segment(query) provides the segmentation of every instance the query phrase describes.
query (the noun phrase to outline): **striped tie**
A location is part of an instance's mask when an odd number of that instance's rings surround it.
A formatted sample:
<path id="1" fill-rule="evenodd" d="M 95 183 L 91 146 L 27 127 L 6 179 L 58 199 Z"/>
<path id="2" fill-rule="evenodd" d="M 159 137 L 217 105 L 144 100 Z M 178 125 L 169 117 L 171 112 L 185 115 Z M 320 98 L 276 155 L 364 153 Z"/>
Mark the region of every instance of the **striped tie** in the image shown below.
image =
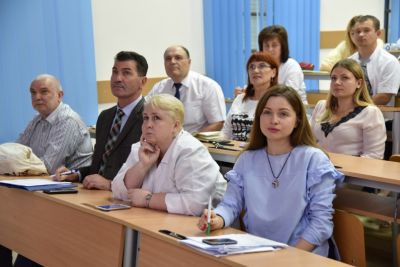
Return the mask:
<path id="1" fill-rule="evenodd" d="M 102 161 L 101 166 L 99 170 L 99 175 L 103 175 L 104 171 L 108 158 L 110 155 L 116 141 L 120 132 L 122 118 L 124 114 L 124 113 L 121 109 L 117 109 L 117 111 L 114 122 L 113 126 L 111 128 L 106 145 L 105 146 L 105 151 L 102 156 Z"/>

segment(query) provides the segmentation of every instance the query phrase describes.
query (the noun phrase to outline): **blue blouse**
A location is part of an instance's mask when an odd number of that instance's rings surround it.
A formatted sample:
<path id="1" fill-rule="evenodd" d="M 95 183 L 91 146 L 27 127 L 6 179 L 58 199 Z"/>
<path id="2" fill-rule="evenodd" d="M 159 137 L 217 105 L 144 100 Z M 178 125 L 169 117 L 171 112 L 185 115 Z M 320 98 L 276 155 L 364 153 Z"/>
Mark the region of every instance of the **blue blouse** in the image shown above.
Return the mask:
<path id="1" fill-rule="evenodd" d="M 244 152 L 238 159 L 233 169 L 226 174 L 228 181 L 228 187 L 223 199 L 214 211 L 224 218 L 226 227 L 230 225 L 239 215 L 241 211 L 246 211 L 243 220 L 247 232 L 252 234 L 288 244 L 292 246 L 296 245 L 299 239 L 303 239 L 316 246 L 313 252 L 327 257 L 329 248 L 327 240 L 331 237 L 333 228 L 332 215 L 333 210 L 332 203 L 334 196 L 335 182 L 343 180 L 344 176 L 336 170 L 326 155 L 319 149 L 308 146 L 299 146 L 294 148 L 279 178 L 279 186 L 275 188 L 271 185 L 274 179 L 267 158 L 266 149 L 262 149 Z M 279 173 L 289 153 L 275 156 L 268 155 L 275 175 Z"/>

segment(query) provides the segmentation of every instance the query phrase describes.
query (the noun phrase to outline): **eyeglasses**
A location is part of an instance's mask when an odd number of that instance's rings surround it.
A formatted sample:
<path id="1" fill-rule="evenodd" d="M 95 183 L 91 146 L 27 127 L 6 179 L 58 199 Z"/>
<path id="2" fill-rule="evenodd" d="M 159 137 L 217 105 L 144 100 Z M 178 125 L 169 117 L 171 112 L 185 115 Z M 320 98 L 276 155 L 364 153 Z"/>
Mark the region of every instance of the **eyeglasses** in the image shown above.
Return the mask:
<path id="1" fill-rule="evenodd" d="M 259 69 L 261 71 L 268 69 L 266 68 L 271 68 L 271 66 L 269 64 L 265 63 L 262 63 L 258 64 L 250 64 L 248 68 L 248 71 L 256 71 L 254 70 Z"/>

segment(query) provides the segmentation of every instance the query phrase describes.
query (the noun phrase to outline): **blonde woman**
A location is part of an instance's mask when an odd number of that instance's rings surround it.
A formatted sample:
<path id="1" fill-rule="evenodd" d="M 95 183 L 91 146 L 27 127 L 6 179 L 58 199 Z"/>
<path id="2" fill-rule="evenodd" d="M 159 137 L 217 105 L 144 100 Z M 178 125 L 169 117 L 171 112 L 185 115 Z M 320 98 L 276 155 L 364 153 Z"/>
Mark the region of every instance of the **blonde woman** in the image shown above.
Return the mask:
<path id="1" fill-rule="evenodd" d="M 345 59 L 336 63 L 333 67 L 330 75 L 331 79 L 330 89 L 327 100 L 322 100 L 318 102 L 313 112 L 311 123 L 313 132 L 322 148 L 330 152 L 374 158 L 382 159 L 384 154 L 386 135 L 385 121 L 381 111 L 373 103 L 368 91 L 361 66 L 355 60 L 349 59 Z"/>
<path id="2" fill-rule="evenodd" d="M 130 155 L 112 182 L 112 191 L 115 198 L 130 200 L 135 207 L 142 207 L 166 211 L 170 213 L 174 213 L 198 216 L 207 205 L 211 194 L 215 204 L 219 202 L 226 188 L 226 182 L 219 171 L 219 167 L 212 158 L 204 145 L 182 128 L 184 117 L 184 109 L 182 103 L 172 95 L 166 94 L 160 94 L 148 98 L 144 104 L 142 134 L 140 142 L 133 144 Z"/>

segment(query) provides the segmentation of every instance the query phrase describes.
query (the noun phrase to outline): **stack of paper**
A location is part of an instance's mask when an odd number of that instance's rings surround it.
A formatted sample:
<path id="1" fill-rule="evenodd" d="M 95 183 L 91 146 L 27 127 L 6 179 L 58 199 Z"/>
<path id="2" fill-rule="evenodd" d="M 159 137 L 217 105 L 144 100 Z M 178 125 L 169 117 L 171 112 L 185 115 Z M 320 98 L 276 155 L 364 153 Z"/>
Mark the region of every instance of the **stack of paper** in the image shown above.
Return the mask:
<path id="1" fill-rule="evenodd" d="M 181 240 L 182 243 L 205 253 L 216 256 L 223 256 L 237 254 L 256 252 L 274 251 L 280 249 L 287 247 L 287 245 L 282 243 L 277 242 L 267 239 L 259 237 L 249 234 L 230 234 L 228 235 L 213 236 L 201 237 L 187 237 L 187 239 Z M 211 238 L 226 238 L 235 240 L 238 244 L 230 245 L 209 245 L 203 242 L 204 239 L 208 239 Z"/>
<path id="2" fill-rule="evenodd" d="M 199 132 L 194 136 L 200 140 L 205 141 L 219 141 L 223 140 L 223 136 L 220 131 L 212 131 L 210 132 Z"/>
<path id="3" fill-rule="evenodd" d="M 0 180 L 0 186 L 4 186 L 17 188 L 24 189 L 30 191 L 48 190 L 52 189 L 67 188 L 72 188 L 77 186 L 75 185 L 70 182 L 59 182 L 46 179 L 14 179 L 12 180 Z"/>

